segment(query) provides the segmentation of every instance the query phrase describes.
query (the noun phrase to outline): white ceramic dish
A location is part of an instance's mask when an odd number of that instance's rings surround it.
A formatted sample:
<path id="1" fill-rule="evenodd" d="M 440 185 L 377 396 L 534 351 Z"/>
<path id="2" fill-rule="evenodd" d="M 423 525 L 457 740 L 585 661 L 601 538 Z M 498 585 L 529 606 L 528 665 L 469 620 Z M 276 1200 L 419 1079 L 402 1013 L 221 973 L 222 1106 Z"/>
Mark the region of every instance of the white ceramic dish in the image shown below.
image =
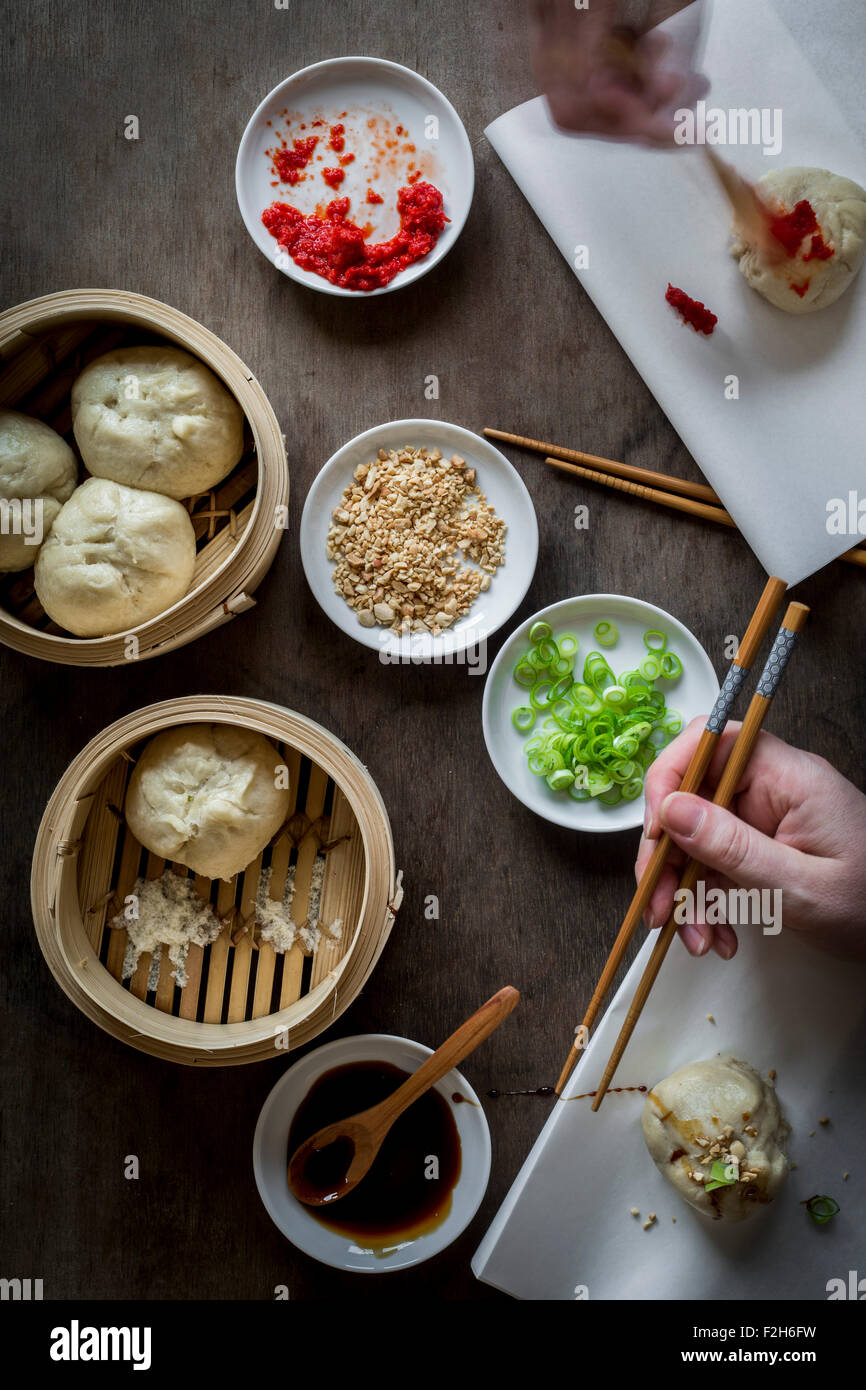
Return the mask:
<path id="1" fill-rule="evenodd" d="M 527 703 L 525 690 L 514 681 L 513 669 L 521 653 L 528 649 L 531 624 L 542 619 L 552 626 L 555 635 L 567 631 L 577 634 L 580 642 L 575 669 L 581 671 L 588 651 L 601 650 L 617 674 L 635 665 L 646 653 L 642 635 L 648 628 L 666 631 L 669 646 L 681 659 L 685 670 L 677 682 L 660 682 L 668 707 L 681 711 L 684 726 L 695 716 L 709 713 L 720 687 L 709 657 L 692 633 L 672 615 L 649 603 L 625 596 L 595 594 L 572 597 L 541 610 L 521 624 L 502 646 L 486 679 L 483 703 L 483 728 L 487 750 L 499 775 L 511 792 L 530 810 L 556 824 L 583 831 L 606 832 L 633 829 L 643 823 L 644 797 L 610 807 L 593 800 L 577 803 L 565 793 L 553 793 L 544 779 L 530 772 L 523 748 L 527 738 L 513 727 L 512 714 L 516 707 Z M 615 647 L 604 649 L 596 642 L 593 633 L 594 625 L 605 618 L 614 621 L 620 635 Z"/>
<path id="2" fill-rule="evenodd" d="M 476 1094 L 458 1071 L 450 1071 L 435 1088 L 449 1100 L 461 1143 L 461 1172 L 452 1194 L 451 1210 L 438 1228 L 379 1251 L 364 1248 L 349 1237 L 324 1227 L 290 1192 L 286 1177 L 288 1132 L 298 1107 L 320 1075 L 343 1064 L 368 1060 L 388 1062 L 409 1072 L 415 1071 L 433 1050 L 409 1039 L 383 1034 L 368 1034 L 335 1040 L 306 1055 L 283 1075 L 265 1101 L 256 1127 L 253 1149 L 253 1164 L 258 1191 L 272 1220 L 292 1244 L 315 1259 L 334 1268 L 363 1273 L 383 1273 L 416 1265 L 441 1252 L 465 1230 L 478 1210 L 487 1187 L 491 1162 L 491 1145 L 487 1121 Z M 452 1104 L 449 1099 L 457 1092 L 471 1103 Z"/>
<path id="3" fill-rule="evenodd" d="M 327 60 L 302 69 L 275 87 L 256 109 L 241 139 L 236 162 L 236 190 L 239 207 L 248 231 L 260 250 L 285 274 L 308 287 L 337 296 L 361 298 L 401 288 L 420 278 L 442 260 L 458 238 L 468 214 L 474 189 L 474 168 L 469 138 L 452 104 L 429 82 L 411 69 L 382 59 L 359 56 Z M 275 200 L 288 202 L 306 215 L 322 204 L 344 195 L 350 198 L 349 217 L 360 225 L 371 223 L 370 241 L 387 239 L 397 231 L 396 193 L 405 184 L 410 161 L 443 193 L 445 215 L 450 219 L 430 254 L 402 271 L 387 285 L 371 291 L 348 290 L 296 265 L 261 223 L 262 212 Z M 273 175 L 267 151 L 275 142 L 275 130 L 285 131 L 288 121 L 293 136 L 310 136 L 314 119 L 326 121 L 323 133 L 344 113 L 346 152 L 356 153 L 354 162 L 346 166 L 344 182 L 334 191 L 320 176 L 321 168 L 337 164 L 338 154 L 327 157 L 327 140 L 321 143 L 325 161 L 318 163 L 319 149 L 308 167 L 314 173 L 295 185 L 272 185 Z M 391 137 L 398 124 L 408 133 L 401 140 L 415 146 L 416 154 L 376 153 L 367 124 L 370 119 L 377 121 L 376 138 Z M 384 201 L 380 206 L 366 204 L 366 194 L 371 182 Z"/>
<path id="4" fill-rule="evenodd" d="M 302 562 L 310 588 L 326 614 L 346 634 L 380 653 L 383 662 L 435 662 L 459 664 L 466 651 L 482 643 L 510 618 L 524 598 L 533 577 L 538 553 L 538 528 L 533 504 L 522 479 L 506 458 L 484 438 L 458 426 L 430 419 L 411 419 L 389 422 L 360 434 L 336 452 L 319 473 L 308 494 L 302 516 L 300 540 Z M 355 611 L 334 590 L 332 576 L 334 565 L 326 556 L 327 533 L 333 511 L 340 505 L 344 488 L 351 483 L 355 466 L 375 459 L 378 448 L 398 448 L 408 445 L 440 448 L 446 456 L 457 452 L 477 469 L 477 484 L 508 527 L 505 539 L 505 563 L 495 572 L 489 589 L 479 595 L 469 613 L 448 630 L 435 637 L 402 636 L 382 627 L 362 628 Z"/>

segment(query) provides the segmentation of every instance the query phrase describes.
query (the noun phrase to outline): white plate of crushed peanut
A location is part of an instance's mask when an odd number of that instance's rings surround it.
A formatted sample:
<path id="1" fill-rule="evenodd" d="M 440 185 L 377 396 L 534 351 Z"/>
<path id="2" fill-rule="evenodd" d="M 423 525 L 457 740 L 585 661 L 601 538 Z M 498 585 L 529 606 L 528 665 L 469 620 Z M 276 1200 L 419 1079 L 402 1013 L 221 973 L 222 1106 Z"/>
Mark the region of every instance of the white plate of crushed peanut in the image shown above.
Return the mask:
<path id="1" fill-rule="evenodd" d="M 427 418 L 389 422 L 360 434 L 335 453 L 315 479 L 304 505 L 300 538 L 302 563 L 313 594 L 329 618 L 345 633 L 378 652 L 384 664 L 466 664 L 490 636 L 510 618 L 524 598 L 534 574 L 538 550 L 538 528 L 532 501 L 522 479 L 504 456 L 485 439 L 459 426 Z"/>

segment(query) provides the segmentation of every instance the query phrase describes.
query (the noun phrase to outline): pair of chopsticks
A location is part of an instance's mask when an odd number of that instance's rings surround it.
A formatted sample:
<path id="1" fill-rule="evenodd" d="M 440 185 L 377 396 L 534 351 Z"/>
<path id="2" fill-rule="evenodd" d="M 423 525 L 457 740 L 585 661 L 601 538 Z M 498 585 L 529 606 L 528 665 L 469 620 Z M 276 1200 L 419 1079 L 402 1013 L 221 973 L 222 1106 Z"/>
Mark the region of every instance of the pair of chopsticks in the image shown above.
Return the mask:
<path id="1" fill-rule="evenodd" d="M 788 606 L 781 626 L 713 797 L 713 804 L 726 808 L 730 806 L 748 762 L 798 636 L 809 615 L 809 608 L 793 601 Z M 674 911 L 660 931 L 597 1089 L 592 1109 L 597 1112 L 612 1081 L 677 929 Z M 680 890 L 693 890 L 702 872 L 702 864 L 690 858 L 680 878 Z M 558 1094 L 573 1067 L 570 1058 L 557 1085 Z"/>
<path id="2" fill-rule="evenodd" d="M 735 521 L 722 506 L 719 497 L 710 487 L 649 469 L 616 461 L 486 427 L 483 432 L 487 437 L 543 454 L 547 463 L 556 468 L 587 480 L 699 518 L 737 529 Z M 861 567 L 866 567 L 866 547 L 857 546 L 845 552 L 840 558 Z"/>
<path id="3" fill-rule="evenodd" d="M 696 794 L 700 789 L 732 707 L 766 636 L 787 587 L 783 580 L 771 576 L 767 583 L 731 665 L 681 783 L 680 791 Z M 674 843 L 665 831 L 660 838 L 634 894 L 580 1027 L 575 1030 L 575 1039 L 555 1089 L 560 1095 L 576 1064 L 605 998 L 646 909 Z M 599 1104 L 603 1095 L 600 1087 L 596 1100 Z"/>

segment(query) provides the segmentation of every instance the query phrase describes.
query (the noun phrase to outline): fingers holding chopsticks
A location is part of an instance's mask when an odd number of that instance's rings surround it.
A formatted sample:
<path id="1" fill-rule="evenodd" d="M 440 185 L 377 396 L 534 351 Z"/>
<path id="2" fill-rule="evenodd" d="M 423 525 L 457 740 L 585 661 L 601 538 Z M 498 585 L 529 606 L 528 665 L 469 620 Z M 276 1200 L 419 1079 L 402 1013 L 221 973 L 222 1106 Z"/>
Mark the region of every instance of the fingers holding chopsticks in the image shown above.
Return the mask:
<path id="1" fill-rule="evenodd" d="M 653 763 L 646 781 L 649 827 L 654 836 L 643 835 L 635 872 L 641 876 L 662 830 L 669 832 L 677 848 L 662 872 L 648 906 L 654 928 L 663 924 L 671 915 L 682 866 L 689 857 L 700 862 L 705 903 L 715 888 L 757 890 L 779 905 L 785 927 L 808 935 L 818 947 L 845 954 L 866 955 L 866 935 L 861 926 L 863 897 L 866 892 L 866 797 L 825 761 L 765 733 L 759 734 L 730 811 L 710 802 L 740 727 L 730 724 L 710 764 L 700 797 L 677 792 L 682 766 L 688 761 L 697 736 L 692 725 Z M 736 933 L 731 922 L 708 923 L 698 917 L 678 930 L 691 954 L 715 953 L 728 960 L 736 949 Z"/>

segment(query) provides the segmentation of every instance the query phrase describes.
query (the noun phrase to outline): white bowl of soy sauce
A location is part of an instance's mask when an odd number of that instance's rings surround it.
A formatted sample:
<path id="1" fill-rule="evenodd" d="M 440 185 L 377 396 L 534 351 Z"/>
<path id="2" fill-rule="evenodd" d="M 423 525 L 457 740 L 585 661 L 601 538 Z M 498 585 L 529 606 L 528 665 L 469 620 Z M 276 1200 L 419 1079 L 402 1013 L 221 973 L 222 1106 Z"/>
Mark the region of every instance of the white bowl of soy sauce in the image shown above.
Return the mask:
<path id="1" fill-rule="evenodd" d="M 488 1184 L 492 1156 L 489 1129 L 480 1101 L 461 1073 L 453 1070 L 397 1119 L 367 1176 L 352 1193 L 325 1208 L 306 1207 L 293 1196 L 286 1181 L 289 1154 L 323 1125 L 359 1112 L 390 1094 L 431 1055 L 432 1049 L 406 1038 L 372 1033 L 335 1040 L 306 1055 L 283 1075 L 264 1102 L 254 1136 L 253 1161 L 257 1189 L 272 1220 L 291 1243 L 318 1261 L 338 1269 L 363 1273 L 383 1273 L 416 1265 L 440 1253 L 465 1231 L 477 1212 Z"/>

